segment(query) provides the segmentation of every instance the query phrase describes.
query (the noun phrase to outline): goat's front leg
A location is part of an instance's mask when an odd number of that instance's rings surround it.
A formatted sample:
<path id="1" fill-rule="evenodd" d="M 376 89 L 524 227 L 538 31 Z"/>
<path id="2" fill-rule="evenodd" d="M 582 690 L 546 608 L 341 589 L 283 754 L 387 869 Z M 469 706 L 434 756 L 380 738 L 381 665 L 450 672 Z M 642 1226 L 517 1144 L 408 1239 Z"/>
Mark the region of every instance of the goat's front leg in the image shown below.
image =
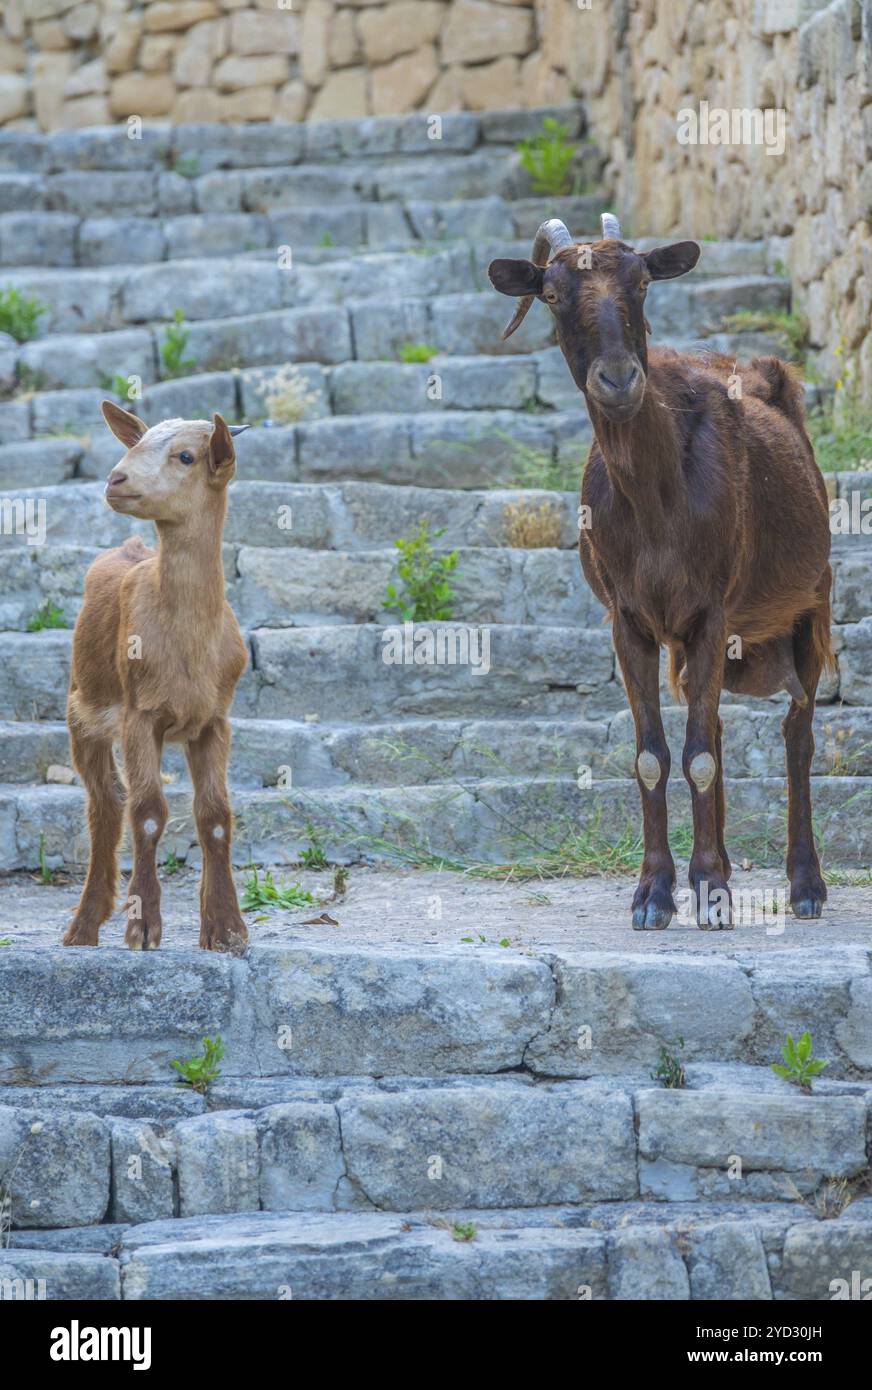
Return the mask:
<path id="1" fill-rule="evenodd" d="M 122 739 L 125 773 L 128 785 L 128 803 L 133 845 L 133 870 L 129 884 L 127 901 L 128 919 L 125 940 L 130 949 L 156 949 L 160 944 L 162 929 L 160 906 L 161 894 L 156 865 L 157 847 L 168 818 L 168 808 L 163 791 L 160 774 L 162 739 L 157 732 L 153 717 L 134 711 L 127 712 L 122 731 Z"/>
<path id="2" fill-rule="evenodd" d="M 80 716 L 75 692 L 70 698 L 68 716 L 73 761 L 86 789 L 90 844 L 90 853 L 87 877 L 75 915 L 63 939 L 63 944 L 70 946 L 97 946 L 100 926 L 111 914 L 115 905 L 118 871 L 117 854 L 122 832 L 125 800 L 125 788 L 119 776 L 113 755 L 111 737 L 95 737 Z"/>
<path id="3" fill-rule="evenodd" d="M 200 944 L 202 948 L 239 954 L 245 949 L 248 938 L 247 928 L 240 912 L 231 867 L 232 814 L 226 778 L 231 736 L 229 721 L 220 716 L 205 727 L 197 738 L 185 747 L 194 787 L 194 813 L 203 860 L 200 894 L 201 921 Z"/>
<path id="4" fill-rule="evenodd" d="M 697 921 L 702 929 L 724 929 L 732 926 L 732 906 L 728 882 L 730 864 L 722 850 L 724 826 L 723 788 L 719 704 L 727 636 L 724 615 L 718 611 L 704 614 L 690 640 L 686 644 L 688 714 L 682 769 L 691 789 L 694 840 L 689 869 L 689 882 L 695 896 Z"/>
<path id="5" fill-rule="evenodd" d="M 618 612 L 613 619 L 613 638 L 635 724 L 636 734 L 636 772 L 643 812 L 644 856 L 639 883 L 633 900 L 632 925 L 635 930 L 658 930 L 667 928 L 676 910 L 673 895 L 675 883 L 675 867 L 668 840 L 666 792 L 671 760 L 660 713 L 659 678 L 659 646 L 641 635 L 627 618 Z"/>

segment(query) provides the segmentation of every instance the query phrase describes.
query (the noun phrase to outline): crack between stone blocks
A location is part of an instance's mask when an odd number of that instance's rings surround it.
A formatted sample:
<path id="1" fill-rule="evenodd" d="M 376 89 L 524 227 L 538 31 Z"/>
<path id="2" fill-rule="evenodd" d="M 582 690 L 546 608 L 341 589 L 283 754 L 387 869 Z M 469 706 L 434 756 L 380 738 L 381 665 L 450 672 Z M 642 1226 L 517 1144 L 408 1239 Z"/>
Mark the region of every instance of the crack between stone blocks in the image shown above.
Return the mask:
<path id="1" fill-rule="evenodd" d="M 342 1157 L 343 1171 L 338 1178 L 332 1195 L 334 1212 L 340 1212 L 346 1209 L 338 1206 L 337 1201 L 341 1183 L 345 1180 L 357 1195 L 361 1196 L 371 1209 L 377 1211 L 385 1210 L 378 1206 L 365 1189 L 360 1179 L 352 1174 L 349 1167 L 349 1161 L 346 1149 L 339 1101 L 332 1103 L 336 1115 L 339 1137 L 340 1152 Z"/>
<path id="2" fill-rule="evenodd" d="M 541 1079 L 539 1073 L 535 1072 L 528 1062 L 528 1052 L 539 1039 L 547 1037 L 552 1030 L 557 1009 L 563 1003 L 563 992 L 557 969 L 557 957 L 552 953 L 534 954 L 531 958 L 544 965 L 548 970 L 551 977 L 552 995 L 548 1008 L 548 1017 L 546 1026 L 542 1029 L 537 1029 L 521 1049 L 520 1070 Z"/>

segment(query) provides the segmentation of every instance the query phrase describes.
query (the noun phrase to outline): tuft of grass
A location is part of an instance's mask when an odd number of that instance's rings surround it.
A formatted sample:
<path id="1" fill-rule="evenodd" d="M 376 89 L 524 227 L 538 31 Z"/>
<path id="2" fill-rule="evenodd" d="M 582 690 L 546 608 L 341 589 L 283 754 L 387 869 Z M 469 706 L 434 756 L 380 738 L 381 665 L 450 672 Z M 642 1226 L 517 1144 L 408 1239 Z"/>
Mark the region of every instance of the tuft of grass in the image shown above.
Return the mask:
<path id="1" fill-rule="evenodd" d="M 255 392 L 263 399 L 268 418 L 279 424 L 292 424 L 304 419 L 318 403 L 318 393 L 311 390 L 304 376 L 297 367 L 287 363 L 267 380 L 260 380 Z"/>
<path id="2" fill-rule="evenodd" d="M 684 1049 L 685 1041 L 683 1037 L 678 1036 L 673 1043 L 660 1046 L 658 1064 L 650 1074 L 652 1079 L 658 1082 L 668 1089 L 684 1089 L 686 1084 L 684 1066 L 676 1053 Z"/>
<path id="3" fill-rule="evenodd" d="M 187 1086 L 201 1094 L 205 1094 L 208 1086 L 220 1076 L 220 1063 L 225 1054 L 225 1046 L 219 1034 L 213 1039 L 205 1036 L 202 1041 L 203 1053 L 184 1060 L 174 1060 L 169 1064 L 178 1072 L 180 1079 L 179 1084 Z"/>
<path id="4" fill-rule="evenodd" d="M 540 490 L 578 493 L 583 467 L 583 459 L 576 465 L 555 457 L 551 453 L 522 444 L 503 432 L 497 430 L 497 436 L 504 439 L 509 449 L 512 468 L 512 486 Z M 498 485 L 505 488 L 505 482 Z"/>
<path id="5" fill-rule="evenodd" d="M 445 528 L 436 529 L 431 539 L 428 520 L 422 519 L 411 537 L 394 541 L 400 555 L 396 570 L 402 586 L 401 592 L 393 582 L 387 585 L 385 609 L 399 613 L 402 621 L 425 622 L 449 621 L 452 616 L 453 597 L 449 577 L 456 569 L 458 558 L 457 550 L 437 557 L 433 552 L 432 540 L 437 540 L 444 534 Z"/>
<path id="6" fill-rule="evenodd" d="M 9 334 L 19 342 L 24 342 L 33 338 L 38 330 L 38 321 L 46 312 L 46 306 L 35 296 L 24 296 L 15 286 L 0 291 L 0 331 Z"/>
<path id="7" fill-rule="evenodd" d="M 196 360 L 183 356 L 191 333 L 185 325 L 183 311 L 178 307 L 174 312 L 173 322 L 165 327 L 163 340 L 159 347 L 159 351 L 163 369 L 162 374 L 165 379 L 172 379 L 190 374 L 196 370 Z"/>
<path id="8" fill-rule="evenodd" d="M 400 346 L 398 355 L 401 362 L 407 364 L 415 364 L 426 363 L 439 353 L 439 349 L 423 343 L 406 342 Z"/>
<path id="9" fill-rule="evenodd" d="M 530 177 L 532 189 L 536 193 L 554 196 L 567 195 L 573 191 L 572 165 L 575 154 L 575 146 L 570 139 L 568 127 L 552 117 L 545 117 L 539 134 L 519 142 L 517 148 L 521 164 Z"/>
<path id="10" fill-rule="evenodd" d="M 334 900 L 344 897 L 347 891 L 349 878 L 348 869 L 342 865 L 334 865 L 333 884 L 333 892 L 332 896 Z"/>
<path id="11" fill-rule="evenodd" d="M 794 312 L 771 310 L 743 310 L 723 317 L 722 324 L 725 330 L 737 333 L 749 332 L 768 333 L 780 339 L 784 344 L 792 361 L 802 361 L 809 342 L 809 328 L 807 319 L 801 314 Z"/>
<path id="12" fill-rule="evenodd" d="M 316 244 L 320 248 L 327 249 L 335 247 L 336 243 L 332 235 L 329 231 L 325 231 Z"/>
<path id="13" fill-rule="evenodd" d="M 164 873 L 168 876 L 172 876 L 179 872 L 183 867 L 173 850 L 170 850 L 163 864 Z"/>
<path id="14" fill-rule="evenodd" d="M 12 946 L 13 943 L 11 938 L 5 937 L 0 939 L 0 948 Z"/>
<path id="15" fill-rule="evenodd" d="M 329 867 L 320 833 L 311 821 L 306 821 L 306 832 L 310 843 L 301 855 L 301 863 L 305 869 L 321 871 Z"/>
<path id="16" fill-rule="evenodd" d="M 69 626 L 63 609 L 47 599 L 28 621 L 26 631 L 31 632 L 56 629 L 65 629 Z"/>
<path id="17" fill-rule="evenodd" d="M 48 866 L 47 861 L 45 838 L 45 833 L 41 831 L 39 837 L 39 882 L 44 886 L 53 886 L 55 882 L 55 871 Z"/>
<path id="18" fill-rule="evenodd" d="M 872 466 L 872 407 L 864 406 L 855 400 L 840 402 L 840 409 L 836 412 L 831 405 L 816 408 L 808 414 L 807 427 L 818 464 L 823 472 L 849 471 Z"/>
<path id="19" fill-rule="evenodd" d="M 807 1094 L 811 1093 L 811 1081 L 828 1066 L 829 1062 L 813 1058 L 812 1053 L 812 1042 L 810 1033 L 806 1030 L 796 1043 L 791 1034 L 787 1034 L 786 1041 L 782 1049 L 784 1064 L 772 1063 L 771 1068 L 776 1075 L 798 1086 Z"/>
<path id="20" fill-rule="evenodd" d="M 452 1239 L 460 1243 L 467 1243 L 473 1241 L 477 1234 L 477 1229 L 475 1221 L 453 1223 L 451 1230 Z"/>
<path id="21" fill-rule="evenodd" d="M 178 157 L 172 167 L 172 172 L 180 176 L 191 179 L 197 176 L 199 168 L 199 163 L 198 158 L 194 155 Z"/>
<path id="22" fill-rule="evenodd" d="M 245 882 L 241 904 L 241 911 L 249 911 L 265 907 L 275 907 L 293 909 L 311 905 L 314 900 L 312 893 L 305 891 L 299 883 L 276 883 L 270 870 L 265 873 L 263 879 L 259 878 L 257 869 L 253 867 L 250 878 Z"/>
<path id="23" fill-rule="evenodd" d="M 517 502 L 506 505 L 503 515 L 504 531 L 507 546 L 511 548 L 531 549 L 536 548 L 560 548 L 563 540 L 563 519 L 560 511 L 548 501 L 537 506 L 524 498 Z"/>

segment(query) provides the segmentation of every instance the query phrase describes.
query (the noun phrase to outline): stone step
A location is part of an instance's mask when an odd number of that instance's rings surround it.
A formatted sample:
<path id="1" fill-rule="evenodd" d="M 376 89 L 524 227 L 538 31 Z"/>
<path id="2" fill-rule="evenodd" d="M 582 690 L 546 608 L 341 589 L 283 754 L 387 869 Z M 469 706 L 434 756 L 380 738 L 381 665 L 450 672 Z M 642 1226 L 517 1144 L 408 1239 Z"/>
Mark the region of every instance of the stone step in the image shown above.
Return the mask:
<path id="1" fill-rule="evenodd" d="M 164 1090 L 177 1079 L 169 1061 L 196 1052 L 205 1036 L 220 1035 L 226 1048 L 216 1105 L 239 1112 L 282 1103 L 332 1103 L 351 1090 L 341 1078 L 383 1078 L 379 1086 L 402 1092 L 409 1077 L 458 1080 L 521 1071 L 510 1093 L 535 1079 L 591 1080 L 596 1089 L 647 1091 L 663 1045 L 688 1068 L 687 1108 L 745 1094 L 815 1106 L 869 1091 L 872 1074 L 869 935 L 843 905 L 840 924 L 786 922 L 782 935 L 746 925 L 715 937 L 678 924 L 654 938 L 629 930 L 630 881 L 614 882 L 590 925 L 559 936 L 559 944 L 525 945 L 516 892 L 485 885 L 491 911 L 484 929 L 508 930 L 514 944 L 463 942 L 475 926 L 465 917 L 455 875 L 383 875 L 369 905 L 379 925 L 370 926 L 360 896 L 329 910 L 342 920 L 340 928 L 303 925 L 313 908 L 254 916 L 250 949 L 241 959 L 196 950 L 196 878 L 184 895 L 166 880 L 164 946 L 145 955 L 123 949 L 123 912 L 104 927 L 105 943 L 98 949 L 67 949 L 55 944 L 79 890 L 29 886 L 32 900 L 24 930 L 16 921 L 14 903 L 3 922 L 14 943 L 0 952 L 4 1007 L 0 1022 L 0 1088 L 110 1087 L 123 1102 L 87 1093 L 100 1114 L 168 1120 L 197 1111 L 168 1104 Z M 769 1072 L 786 1038 L 808 1030 L 827 1068 L 808 1098 Z M 584 944 L 596 926 L 625 949 L 601 949 Z M 551 919 L 565 925 L 566 904 L 536 909 L 535 922 Z M 401 938 L 383 927 L 390 916 L 415 918 Z M 586 885 L 575 882 L 570 898 L 578 922 Z M 435 890 L 444 917 L 426 914 Z M 157 1087 L 140 1111 L 139 1086 Z M 393 914 L 383 896 L 392 888 Z"/>
<path id="2" fill-rule="evenodd" d="M 334 416 L 293 425 L 252 430 L 238 448 L 237 467 L 239 475 L 270 482 L 318 481 L 343 482 L 348 479 L 453 488 L 516 487 L 541 485 L 543 478 L 574 485 L 579 480 L 592 433 L 585 410 L 525 414 L 506 410 L 445 410 L 431 413 Z M 81 441 L 74 437 L 29 440 L 0 446 L 0 478 L 6 491 L 27 486 L 50 486 L 65 481 L 105 478 L 119 459 L 119 444 L 107 429 L 98 425 L 96 434 Z"/>
<path id="3" fill-rule="evenodd" d="M 300 862 L 315 826 L 324 841 L 331 861 L 479 864 L 534 864 L 572 859 L 577 836 L 596 844 L 637 842 L 640 800 L 634 778 L 600 777 L 579 787 L 581 760 L 574 755 L 570 767 L 531 778 L 498 766 L 487 777 L 383 786 L 357 785 L 234 789 L 233 802 L 236 824 L 233 854 L 236 865 Z M 44 853 L 49 868 L 79 867 L 87 862 L 88 844 L 83 791 L 74 785 L 0 785 L 0 872 L 37 869 Z M 783 855 L 788 788 L 785 777 L 726 777 L 728 813 L 727 845 L 734 860 L 773 861 Z M 815 825 L 828 865 L 868 865 L 872 857 L 872 831 L 864 809 L 872 792 L 872 777 L 821 775 L 815 778 Z M 166 786 L 170 820 L 161 842 L 161 857 L 197 863 L 198 855 L 189 788 L 180 782 Z M 684 778 L 670 778 L 668 794 L 672 830 L 680 837 L 689 834 L 690 802 Z M 293 744 L 275 750 L 276 779 L 293 780 Z M 415 747 L 408 756 L 422 756 Z"/>
<path id="4" fill-rule="evenodd" d="M 617 694 L 609 633 L 575 628 L 498 625 L 439 627 L 419 625 L 413 634 L 400 628 L 363 624 L 293 629 L 258 628 L 250 633 L 252 660 L 237 689 L 234 712 L 243 717 L 374 721 L 389 716 L 500 717 L 510 708 L 518 715 L 579 716 L 580 696 L 594 696 L 607 707 Z M 0 634 L 0 719 L 62 718 L 72 633 L 48 629 L 37 633 Z"/>
<path id="5" fill-rule="evenodd" d="M 225 592 L 242 627 L 295 627 L 363 623 L 389 624 L 398 620 L 396 611 L 388 608 L 388 584 L 402 585 L 397 577 L 397 548 L 378 550 L 321 551 L 240 545 L 224 545 Z M 451 576 L 452 618 L 462 622 L 597 628 L 605 622 L 605 612 L 585 581 L 576 551 L 546 547 L 531 549 L 490 546 L 481 548 L 454 548 L 457 565 Z M 61 608 L 70 626 L 81 608 L 84 574 L 103 548 L 79 546 L 30 546 L 19 544 L 0 552 L 0 631 L 25 631 L 39 609 L 48 600 Z M 872 547 L 834 554 L 834 615 L 842 623 L 856 623 L 872 611 Z M 442 538 L 435 539 L 434 553 L 444 552 Z M 549 525 L 554 514 L 549 507 L 545 515 Z"/>
<path id="6" fill-rule="evenodd" d="M 423 297 L 419 293 L 373 296 L 339 305 L 333 299 L 300 307 L 260 309 L 240 313 L 234 307 L 246 292 L 237 288 L 240 278 L 237 262 L 229 262 L 222 314 L 190 321 L 185 351 L 194 371 L 219 371 L 234 367 L 268 366 L 280 361 L 334 364 L 349 360 L 397 359 L 405 343 L 425 343 L 448 355 L 511 355 L 530 352 L 554 344 L 553 322 L 545 312 L 531 314 L 514 337 L 502 341 L 507 307 L 491 289 L 450 292 Z M 4 374 L 38 390 L 101 386 L 106 377 L 137 375 L 145 386 L 157 380 L 163 329 L 160 325 L 93 330 L 87 325 L 99 321 L 99 306 L 82 316 L 76 329 L 37 337 L 4 354 Z M 718 330 L 724 315 L 748 307 L 787 308 L 789 283 L 762 275 L 664 282 L 647 310 L 655 337 L 662 345 L 672 337 L 686 339 Z M 278 277 L 284 272 L 251 262 L 246 272 L 263 269 Z M 214 312 L 208 295 L 201 300 L 204 313 Z M 154 273 L 166 278 L 170 268 L 154 267 Z M 115 318 L 110 310 L 102 321 Z"/>
<path id="7" fill-rule="evenodd" d="M 487 266 L 496 256 L 529 255 L 528 242 L 499 236 L 479 241 L 430 245 L 418 256 L 406 250 L 337 255 L 322 263 L 277 264 L 275 251 L 252 255 L 202 256 L 165 263 L 92 269 L 32 267 L 8 270 L 3 276 L 5 287 L 38 299 L 45 308 L 37 326 L 37 338 L 72 333 L 101 333 L 135 325 L 171 320 L 177 311 L 193 322 L 278 309 L 358 301 L 363 283 L 372 298 L 415 298 L 475 292 L 493 293 L 487 278 Z M 660 283 L 650 306 L 667 331 L 687 331 L 684 319 L 698 296 L 718 307 L 717 300 L 744 293 L 747 303 L 762 290 L 767 303 L 776 308 L 790 288 L 784 278 L 750 271 L 748 264 L 765 260 L 767 243 L 750 243 L 751 254 L 743 258 L 730 243 L 723 243 L 690 281 Z"/>
<path id="8" fill-rule="evenodd" d="M 869 1267 L 872 1223 L 852 1205 L 836 1220 L 817 1222 L 803 1207 L 761 1203 L 738 1213 L 719 1203 L 689 1204 L 684 1208 L 622 1203 L 591 1206 L 583 1215 L 550 1208 L 500 1212 L 463 1212 L 440 1218 L 428 1213 L 251 1213 L 148 1223 L 125 1229 L 111 1226 L 49 1235 L 61 1248 L 48 1252 L 45 1241 L 27 1233 L 13 1234 L 11 1248 L 1 1253 L 0 1277 L 43 1280 L 46 1299 L 339 1300 L 616 1300 L 824 1300 L 832 1297 L 833 1279 L 842 1279 L 850 1290 L 853 1271 Z"/>
<path id="9" fill-rule="evenodd" d="M 862 1183 L 868 1171 L 867 1130 L 872 1110 L 872 1083 L 847 1094 L 803 1094 L 783 1081 L 781 1091 L 738 1089 L 675 1090 L 622 1084 L 618 1079 L 530 1083 L 527 1077 L 502 1076 L 445 1085 L 408 1082 L 391 1090 L 357 1087 L 333 1101 L 292 1100 L 259 1108 L 229 1109 L 166 1123 L 116 1117 L 105 1120 L 91 1112 L 0 1104 L 0 1168 L 6 1169 L 10 1225 L 21 1231 L 97 1225 L 103 1220 L 132 1225 L 155 1220 L 262 1211 L 453 1211 L 576 1206 L 650 1199 L 664 1203 L 718 1199 L 750 1203 L 813 1196 L 824 1182 Z M 131 1157 L 146 1161 L 132 1178 Z"/>
<path id="10" fill-rule="evenodd" d="M 531 241 L 545 217 L 560 217 L 578 238 L 599 233 L 599 215 L 607 208 L 603 195 L 595 193 L 561 197 L 508 198 L 497 195 L 440 201 L 427 197 L 387 202 L 340 202 L 319 206 L 299 205 L 266 212 L 186 212 L 165 216 L 105 215 L 97 217 L 63 212 L 25 211 L 0 213 L 0 266 L 96 267 L 128 264 L 131 244 L 136 244 L 138 264 L 197 258 L 206 254 L 247 256 L 266 251 L 275 257 L 277 247 L 290 244 L 297 259 L 328 264 L 353 249 L 391 250 L 443 244 L 448 241 L 511 237 Z M 736 273 L 747 273 L 752 267 L 745 263 Z"/>
<path id="11" fill-rule="evenodd" d="M 601 720 L 520 718 L 404 720 L 374 725 L 332 725 L 281 719 L 234 719 L 230 782 L 238 788 L 277 787 L 283 768 L 291 768 L 293 785 L 299 789 L 347 786 L 352 783 L 382 787 L 427 785 L 459 778 L 464 782 L 504 775 L 531 778 L 564 775 L 573 768 L 588 767 L 594 777 L 635 778 L 635 743 L 630 712 L 621 710 Z M 780 777 L 784 771 L 784 744 L 781 730 L 782 710 L 739 705 L 724 705 L 724 758 L 730 778 Z M 813 777 L 872 777 L 872 708 L 819 705 L 815 715 L 816 748 L 812 766 Z M 49 766 L 71 767 L 67 728 L 60 719 L 41 722 L 0 721 L 0 783 L 43 783 Z M 672 755 L 672 775 L 681 787 L 681 754 L 687 715 L 686 708 L 664 705 L 663 716 Z M 181 748 L 168 744 L 163 763 L 169 775 L 187 782 L 187 768 Z"/>
<path id="12" fill-rule="evenodd" d="M 547 506 L 561 549 L 574 549 L 577 542 L 577 493 L 546 490 L 457 490 L 350 481 L 338 483 L 271 483 L 238 477 L 231 487 L 224 539 L 231 545 L 354 551 L 390 548 L 398 537 L 410 535 L 422 517 L 427 517 L 433 530 L 444 529 L 440 542 L 448 547 L 504 547 L 510 537 L 510 528 L 518 506 L 538 513 Z M 63 486 L 40 488 L 37 500 L 43 502 L 44 537 L 50 549 L 80 545 L 83 537 L 101 548 L 120 544 L 130 534 L 140 534 L 150 545 L 155 540 L 152 523 L 120 516 L 105 507 L 102 482 L 72 482 Z M 40 522 L 38 509 L 29 514 L 18 505 L 24 501 L 20 492 L 0 492 L 0 510 L 10 521 L 3 524 L 4 549 L 42 547 L 34 530 Z"/>

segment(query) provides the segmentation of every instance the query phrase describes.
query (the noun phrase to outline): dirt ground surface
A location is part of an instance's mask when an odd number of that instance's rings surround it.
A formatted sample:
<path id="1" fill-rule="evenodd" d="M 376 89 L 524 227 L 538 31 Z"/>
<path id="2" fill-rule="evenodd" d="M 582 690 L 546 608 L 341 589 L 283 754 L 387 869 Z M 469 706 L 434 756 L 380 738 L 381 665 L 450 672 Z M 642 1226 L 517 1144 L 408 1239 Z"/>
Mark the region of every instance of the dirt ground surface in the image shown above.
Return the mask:
<path id="1" fill-rule="evenodd" d="M 821 920 L 797 922 L 789 911 L 786 878 L 774 869 L 735 870 L 731 885 L 744 917 L 731 931 L 702 931 L 689 919 L 685 873 L 680 867 L 676 901 L 682 915 L 664 932 L 633 931 L 629 915 L 635 880 L 622 876 L 534 882 L 507 882 L 484 880 L 449 871 L 350 868 L 346 894 L 333 898 L 333 872 L 275 870 L 278 883 L 299 883 L 313 894 L 313 905 L 294 911 L 263 907 L 245 913 L 252 943 L 340 943 L 350 946 L 508 946 L 527 951 L 597 951 L 724 954 L 853 946 L 872 948 L 872 886 L 832 886 Z M 30 947 L 58 945 L 78 900 L 81 879 L 45 885 L 31 874 L 17 874 L 0 880 L 0 941 Z M 185 867 L 172 875 L 163 874 L 163 950 L 195 949 L 198 943 L 198 872 Z M 120 893 L 118 911 L 101 930 L 101 945 L 123 947 L 125 920 Z M 240 891 L 248 875 L 241 871 L 235 875 Z M 324 913 L 336 921 L 312 922 Z"/>

